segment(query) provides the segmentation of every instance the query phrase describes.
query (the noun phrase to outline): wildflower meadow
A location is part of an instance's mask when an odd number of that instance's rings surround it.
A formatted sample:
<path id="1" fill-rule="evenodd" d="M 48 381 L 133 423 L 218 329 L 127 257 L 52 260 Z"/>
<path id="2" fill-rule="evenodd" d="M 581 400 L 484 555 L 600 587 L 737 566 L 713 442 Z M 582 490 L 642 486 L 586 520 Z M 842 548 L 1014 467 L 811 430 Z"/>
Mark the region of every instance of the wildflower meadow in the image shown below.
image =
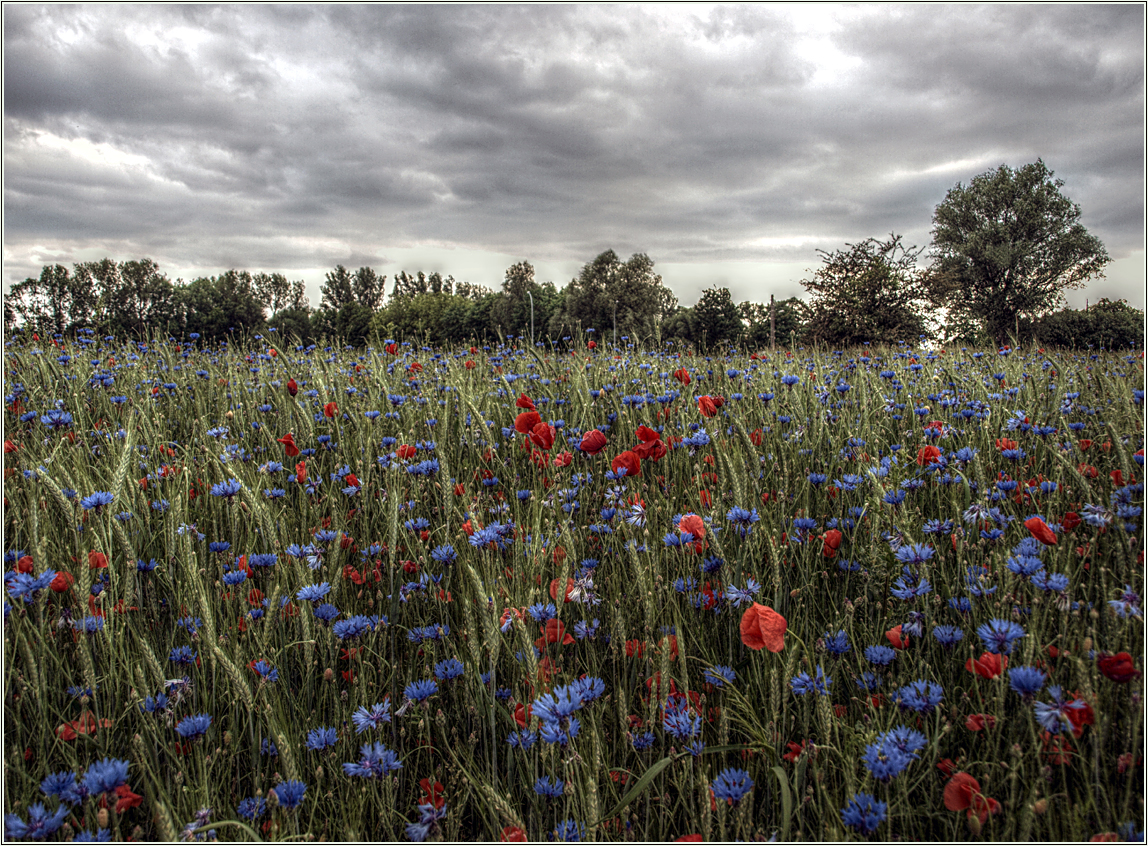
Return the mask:
<path id="1" fill-rule="evenodd" d="M 438 349 L 385 339 L 365 348 L 301 346 L 270 334 L 207 347 L 195 336 L 130 342 L 82 330 L 73 337 L 9 334 L 4 353 L 4 832 L 7 840 L 1089 840 L 1144 839 L 1143 353 L 893 347 L 698 355 L 583 339 Z"/>

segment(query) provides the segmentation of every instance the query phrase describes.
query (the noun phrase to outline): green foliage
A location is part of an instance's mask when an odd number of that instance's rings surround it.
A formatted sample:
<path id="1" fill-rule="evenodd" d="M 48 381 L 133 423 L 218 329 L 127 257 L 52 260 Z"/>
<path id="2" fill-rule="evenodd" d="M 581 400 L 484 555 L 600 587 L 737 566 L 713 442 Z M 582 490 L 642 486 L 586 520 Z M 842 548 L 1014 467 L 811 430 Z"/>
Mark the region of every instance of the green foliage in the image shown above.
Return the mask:
<path id="1" fill-rule="evenodd" d="M 928 273 L 917 265 L 923 249 L 903 246 L 900 235 L 891 234 L 888 240 L 881 241 L 871 238 L 835 252 L 820 251 L 824 262 L 810 280 L 801 282 L 812 297 L 805 306 L 807 335 L 811 341 L 838 348 L 876 342 L 913 341 L 928 332 L 925 313 L 931 299 Z"/>
<path id="2" fill-rule="evenodd" d="M 258 331 L 265 326 L 265 317 L 262 305 L 257 298 L 252 276 L 247 272 L 231 270 L 217 277 L 201 277 L 176 289 L 178 315 L 172 329 L 177 328 L 185 334 L 198 332 L 205 344 L 241 337 L 246 333 Z"/>
<path id="3" fill-rule="evenodd" d="M 1125 300 L 1111 301 L 1107 299 L 1102 299 L 1097 303 L 1083 310 L 1063 309 L 1046 316 L 1034 322 L 1029 329 L 1035 340 L 1044 345 L 1078 349 L 1086 348 L 1115 350 L 1124 349 L 1144 349 L 1144 312 L 1127 305 Z"/>
<path id="4" fill-rule="evenodd" d="M 742 334 L 744 329 L 737 307 L 733 302 L 728 289 L 712 287 L 704 290 L 697 304 L 693 307 L 695 342 L 703 344 L 708 348 L 714 348 L 727 343 L 736 343 Z"/>
<path id="5" fill-rule="evenodd" d="M 612 337 L 616 319 L 618 337 L 625 335 L 641 339 L 653 338 L 658 325 L 676 309 L 677 301 L 671 291 L 663 285 L 661 276 L 654 272 L 654 263 L 646 254 L 636 254 L 623 263 L 613 250 L 607 250 L 583 267 L 578 277 L 567 286 L 562 307 L 549 322 L 554 325 L 597 329 L 600 338 Z"/>
<path id="6" fill-rule="evenodd" d="M 5 296 L 5 307 L 6 313 L 10 310 L 14 318 L 40 334 L 50 336 L 90 325 L 95 314 L 98 294 L 96 288 L 71 275 L 68 269 L 61 264 L 45 266 L 38 278 L 29 277 L 14 286 L 9 294 Z"/>
<path id="7" fill-rule="evenodd" d="M 774 337 L 776 345 L 788 347 L 803 342 L 805 329 L 802 319 L 803 302 L 796 297 L 791 297 L 787 299 L 774 302 Z M 750 349 L 761 349 L 769 347 L 771 339 L 770 310 L 769 304 L 744 302 L 737 305 L 739 313 L 748 326 L 746 333 L 746 343 Z"/>
<path id="8" fill-rule="evenodd" d="M 1004 343 L 1023 317 L 1037 318 L 1062 304 L 1064 290 L 1083 287 L 1087 279 L 1099 276 L 1110 259 L 1102 243 L 1080 224 L 1081 208 L 1059 192 L 1063 184 L 1040 159 L 1017 170 L 1004 165 L 975 177 L 968 186 L 959 184 L 949 191 L 933 216 L 933 252 L 941 275 L 945 278 L 946 303 L 952 315 L 981 323 L 998 344 Z"/>

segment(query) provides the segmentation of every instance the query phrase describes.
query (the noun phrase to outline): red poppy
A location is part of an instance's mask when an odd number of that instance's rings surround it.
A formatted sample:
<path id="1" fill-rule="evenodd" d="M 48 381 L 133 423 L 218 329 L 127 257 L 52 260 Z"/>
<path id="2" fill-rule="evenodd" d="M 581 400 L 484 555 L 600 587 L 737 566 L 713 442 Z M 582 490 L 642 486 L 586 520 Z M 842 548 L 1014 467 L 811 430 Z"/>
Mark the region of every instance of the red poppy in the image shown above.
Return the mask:
<path id="1" fill-rule="evenodd" d="M 553 467 L 565 467 L 570 465 L 573 459 L 572 453 L 568 451 L 564 451 L 554 456 L 552 460 Z"/>
<path id="2" fill-rule="evenodd" d="M 419 783 L 424 795 L 418 801 L 419 805 L 433 804 L 436 809 L 441 809 L 445 803 L 445 799 L 443 795 L 444 789 L 443 785 L 436 780 L 432 783 L 429 778 L 422 778 Z"/>
<path id="3" fill-rule="evenodd" d="M 525 831 L 521 827 L 515 826 L 508 826 L 503 828 L 500 837 L 500 842 L 528 842 Z"/>
<path id="4" fill-rule="evenodd" d="M 384 348 L 385 352 L 392 355 L 397 355 L 398 349 L 398 344 L 394 342 L 385 345 Z"/>
<path id="5" fill-rule="evenodd" d="M 556 435 L 556 431 L 553 426 L 541 421 L 532 428 L 529 434 L 530 439 L 540 450 L 549 451 L 553 445 Z"/>
<path id="6" fill-rule="evenodd" d="M 702 539 L 705 535 L 705 524 L 701 517 L 694 514 L 689 514 L 680 519 L 677 527 L 679 532 L 692 534 L 695 539 Z"/>
<path id="7" fill-rule="evenodd" d="M 614 458 L 611 463 L 611 469 L 616 475 L 620 468 L 624 468 L 626 472 L 625 474 L 628 479 L 641 476 L 641 461 L 637 454 L 632 451 L 627 450 Z"/>
<path id="8" fill-rule="evenodd" d="M 132 808 L 140 806 L 143 800 L 142 796 L 134 793 L 129 785 L 123 784 L 115 788 L 115 793 L 118 798 L 115 805 L 115 813 L 121 814 Z"/>
<path id="9" fill-rule="evenodd" d="M 982 795 L 979 783 L 975 778 L 966 773 L 958 773 L 951 777 L 944 789 L 944 800 L 946 808 L 953 811 L 966 810 L 969 819 L 976 817 L 983 826 L 989 815 L 999 813 L 1000 805 L 998 801 Z"/>
<path id="10" fill-rule="evenodd" d="M 397 457 L 401 460 L 409 460 L 414 458 L 417 453 L 417 448 L 408 444 L 401 444 L 396 450 Z"/>
<path id="11" fill-rule="evenodd" d="M 642 460 L 658 460 L 664 456 L 668 450 L 664 442 L 659 439 L 644 441 L 632 450 Z"/>
<path id="12" fill-rule="evenodd" d="M 841 544 L 843 536 L 839 530 L 832 529 L 823 534 L 823 549 L 822 551 L 823 557 L 830 558 L 835 556 Z"/>
<path id="13" fill-rule="evenodd" d="M 62 593 L 68 590 L 74 584 L 75 580 L 74 576 L 68 572 L 60 571 L 55 576 L 50 585 L 51 590 L 56 593 Z"/>
<path id="14" fill-rule="evenodd" d="M 296 479 L 297 483 L 302 484 L 306 482 L 307 478 L 307 469 L 305 461 L 297 463 L 295 470 L 296 470 Z"/>
<path id="15" fill-rule="evenodd" d="M 290 458 L 300 456 L 300 451 L 294 441 L 293 434 L 289 432 L 282 437 L 277 439 L 278 442 L 284 445 L 286 457 Z"/>
<path id="16" fill-rule="evenodd" d="M 644 656 L 645 646 L 644 642 L 637 640 L 627 640 L 625 646 L 625 652 L 627 657 L 638 657 L 640 658 Z"/>
<path id="17" fill-rule="evenodd" d="M 292 397 L 296 396 L 298 392 L 298 386 L 295 380 L 292 378 L 287 381 L 287 389 L 289 393 Z"/>
<path id="18" fill-rule="evenodd" d="M 1057 544 L 1057 538 L 1055 534 L 1047 524 L 1039 516 L 1034 516 L 1026 520 L 1024 524 L 1031 534 L 1035 538 L 1043 544 L 1053 546 Z"/>
<path id="19" fill-rule="evenodd" d="M 987 679 L 993 679 L 1001 675 L 1008 666 L 1008 656 L 986 652 L 977 659 L 968 659 L 965 666 L 967 670 Z"/>
<path id="20" fill-rule="evenodd" d="M 1067 716 L 1069 721 L 1072 725 L 1072 731 L 1075 738 L 1079 739 L 1083 733 L 1084 725 L 1095 725 L 1095 715 L 1092 706 L 1085 700 L 1081 696 L 1079 691 L 1073 691 L 1073 698 L 1084 703 L 1082 708 L 1073 708 L 1067 709 Z"/>
<path id="21" fill-rule="evenodd" d="M 697 402 L 699 411 L 704 417 L 711 418 L 717 415 L 717 406 L 713 398 L 709 396 L 699 396 Z"/>
<path id="22" fill-rule="evenodd" d="M 563 623 L 556 619 L 548 619 L 544 628 L 542 628 L 543 635 L 535 641 L 535 645 L 540 649 L 544 648 L 546 644 L 553 643 L 564 645 L 574 644 L 575 640 L 570 634 L 565 631 L 565 627 Z"/>
<path id="23" fill-rule="evenodd" d="M 18 559 L 16 568 L 18 572 L 29 574 L 33 572 L 34 566 L 32 555 L 23 555 Z"/>
<path id="24" fill-rule="evenodd" d="M 973 732 L 977 732 L 986 728 L 991 729 L 995 727 L 996 721 L 996 717 L 988 714 L 973 714 L 968 717 L 965 722 L 966 728 Z"/>
<path id="25" fill-rule="evenodd" d="M 684 386 L 688 386 L 691 381 L 690 373 L 685 368 L 681 368 L 673 372 L 672 376 Z"/>
<path id="26" fill-rule="evenodd" d="M 941 450 L 935 446 L 928 445 L 919 449 L 916 461 L 921 466 L 927 466 L 939 462 L 941 455 Z"/>
<path id="27" fill-rule="evenodd" d="M 521 434 L 529 434 L 537 425 L 541 423 L 541 416 L 536 411 L 530 410 L 518 414 L 515 420 L 515 430 Z"/>
<path id="28" fill-rule="evenodd" d="M 18 445 L 14 443 L 10 440 L 5 440 L 3 446 L 3 453 L 8 454 L 14 453 L 18 451 Z"/>
<path id="29" fill-rule="evenodd" d="M 107 557 L 101 552 L 95 551 L 94 550 L 89 552 L 88 557 L 89 565 L 89 569 L 95 569 L 106 568 L 108 565 Z"/>
<path id="30" fill-rule="evenodd" d="M 791 741 L 787 743 L 788 750 L 781 758 L 789 763 L 795 763 L 807 749 L 808 741 L 803 739 L 800 744 Z"/>
<path id="31" fill-rule="evenodd" d="M 525 729 L 532 716 L 532 705 L 525 705 L 519 702 L 514 709 L 513 715 L 516 722 L 520 729 Z"/>
<path id="32" fill-rule="evenodd" d="M 536 407 L 533 401 L 523 393 L 522 393 L 516 401 L 516 407 L 520 409 L 532 411 L 536 410 Z"/>
<path id="33" fill-rule="evenodd" d="M 694 834 L 684 835 L 673 842 L 704 842 L 702 835 L 699 832 Z"/>
<path id="34" fill-rule="evenodd" d="M 476 366 L 475 361 L 467 359 L 464 363 L 464 367 L 469 370 L 473 370 Z"/>
<path id="35" fill-rule="evenodd" d="M 592 455 L 595 455 L 607 446 L 607 440 L 604 434 L 598 429 L 591 429 L 584 434 L 579 447 L 582 452 Z"/>
<path id="36" fill-rule="evenodd" d="M 898 625 L 884 634 L 892 647 L 897 650 L 904 650 L 909 644 L 909 640 L 907 636 L 902 634 L 902 625 Z"/>
<path id="37" fill-rule="evenodd" d="M 787 620 L 773 609 L 755 602 L 745 611 L 741 619 L 740 626 L 741 641 L 748 647 L 755 650 L 766 648 L 771 652 L 778 653 L 784 648 L 784 637 L 787 627 Z"/>
<path id="38" fill-rule="evenodd" d="M 1062 528 L 1066 532 L 1072 531 L 1080 525 L 1082 520 L 1076 512 L 1069 511 L 1065 515 L 1061 521 Z"/>
<path id="39" fill-rule="evenodd" d="M 1129 653 L 1121 652 L 1113 655 L 1102 651 L 1097 660 L 1098 668 L 1105 677 L 1116 683 L 1127 683 L 1140 676 L 1141 672 L 1136 669 Z"/>
<path id="40" fill-rule="evenodd" d="M 328 418 L 334 418 L 338 412 L 337 404 L 333 401 L 324 405 L 324 416 Z"/>
<path id="41" fill-rule="evenodd" d="M 1015 450 L 1019 447 L 1016 441 L 1006 438 L 998 438 L 996 441 L 996 446 L 1001 450 Z"/>
<path id="42" fill-rule="evenodd" d="M 957 765 L 949 758 L 945 758 L 936 764 L 937 768 L 946 776 L 951 776 Z"/>
<path id="43" fill-rule="evenodd" d="M 570 596 L 575 583 L 573 578 L 567 578 L 563 598 L 563 602 L 571 602 Z M 550 584 L 549 591 L 551 598 L 557 601 L 560 584 L 560 579 L 553 579 Z"/>

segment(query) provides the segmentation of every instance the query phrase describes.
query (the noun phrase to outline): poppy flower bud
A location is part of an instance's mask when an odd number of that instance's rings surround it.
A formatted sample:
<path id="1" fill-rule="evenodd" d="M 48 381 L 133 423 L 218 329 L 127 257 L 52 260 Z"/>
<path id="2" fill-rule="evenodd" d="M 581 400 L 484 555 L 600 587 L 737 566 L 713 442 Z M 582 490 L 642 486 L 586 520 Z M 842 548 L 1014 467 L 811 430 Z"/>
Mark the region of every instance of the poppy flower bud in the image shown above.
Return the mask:
<path id="1" fill-rule="evenodd" d="M 1048 800 L 1043 798 L 1036 801 L 1033 806 L 1033 812 L 1037 815 L 1043 815 L 1048 810 Z"/>

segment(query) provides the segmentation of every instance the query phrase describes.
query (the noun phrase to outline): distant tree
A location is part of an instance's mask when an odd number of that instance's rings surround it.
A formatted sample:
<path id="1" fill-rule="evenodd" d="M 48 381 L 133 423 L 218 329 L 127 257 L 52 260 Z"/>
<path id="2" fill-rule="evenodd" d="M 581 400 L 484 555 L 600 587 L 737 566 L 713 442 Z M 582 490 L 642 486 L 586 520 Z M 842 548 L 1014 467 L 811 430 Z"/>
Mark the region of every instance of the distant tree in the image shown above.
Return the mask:
<path id="1" fill-rule="evenodd" d="M 713 287 L 704 290 L 698 302 L 693 308 L 695 323 L 694 330 L 697 342 L 702 342 L 707 347 L 714 347 L 725 343 L 736 342 L 744 329 L 737 307 L 733 302 L 728 288 Z"/>
<path id="2" fill-rule="evenodd" d="M 282 273 L 257 273 L 251 278 L 257 300 L 266 308 L 268 315 L 274 315 L 282 310 L 307 308 L 309 304 L 305 291 L 305 284 L 303 280 L 289 282 Z"/>
<path id="3" fill-rule="evenodd" d="M 182 317 L 182 328 L 185 333 L 197 332 L 207 342 L 216 342 L 263 329 L 265 317 L 262 303 L 257 299 L 251 275 L 245 271 L 230 270 L 217 277 L 201 277 L 176 289 L 178 312 Z"/>
<path id="4" fill-rule="evenodd" d="M 679 306 L 672 314 L 663 320 L 659 328 L 663 341 L 678 342 L 691 345 L 695 343 L 695 338 L 700 338 L 700 334 L 696 328 L 696 314 L 694 308 Z"/>
<path id="5" fill-rule="evenodd" d="M 307 305 L 279 309 L 267 322 L 270 327 L 275 327 L 280 336 L 284 338 L 294 337 L 305 343 L 311 343 L 316 338 L 313 312 Z"/>
<path id="6" fill-rule="evenodd" d="M 616 314 L 618 334 L 635 336 L 639 339 L 652 339 L 659 324 L 677 309 L 677 299 L 663 284 L 661 276 L 654 272 L 654 263 L 646 254 L 636 254 L 623 264 L 613 250 L 608 250 L 583 267 L 578 277 L 566 287 L 562 311 L 557 321 L 561 324 L 597 329 L 600 338 L 606 338 L 613 328 Z"/>
<path id="7" fill-rule="evenodd" d="M 507 269 L 501 292 L 497 297 L 491 311 L 492 328 L 505 334 L 529 336 L 531 324 L 531 299 L 533 299 L 533 310 L 535 338 L 541 340 L 547 338 L 550 319 L 563 299 L 552 282 L 541 284 L 535 281 L 535 270 L 528 261 L 521 261 Z"/>
<path id="8" fill-rule="evenodd" d="M 796 297 L 792 297 L 774 302 L 774 333 L 775 341 L 778 346 L 787 346 L 803 340 L 804 326 L 802 322 L 801 311 L 804 304 Z M 746 342 L 751 348 L 760 349 L 770 346 L 770 309 L 768 303 L 743 302 L 738 305 L 739 314 L 747 325 Z"/>
<path id="9" fill-rule="evenodd" d="M 1083 287 L 1087 279 L 1100 276 L 1110 259 L 1102 243 L 1080 224 L 1081 208 L 1059 192 L 1063 184 L 1040 159 L 1017 170 L 1003 166 L 975 177 L 967 187 L 959 184 L 950 190 L 933 215 L 933 256 L 948 282 L 946 302 L 951 314 L 981 322 L 996 343 L 1003 344 L 1023 316 L 1036 319 L 1064 303 L 1064 290 Z"/>
<path id="10" fill-rule="evenodd" d="M 808 340 L 836 347 L 844 347 L 870 342 L 887 342 L 915 340 L 927 332 L 926 313 L 933 301 L 930 272 L 917 266 L 922 249 L 903 247 L 901 236 L 893 234 L 886 242 L 870 238 L 856 244 L 847 244 L 847 249 L 830 252 L 820 251 L 824 263 L 803 285 L 811 295 L 810 301 L 803 305 Z"/>
<path id="11" fill-rule="evenodd" d="M 66 266 L 57 264 L 44 266 L 39 277 L 30 277 L 15 285 L 5 299 L 6 310 L 10 309 L 15 319 L 31 330 L 47 336 L 69 332 L 77 328 L 93 326 L 98 298 L 97 290 L 84 282 L 73 277 Z"/>
<path id="12" fill-rule="evenodd" d="M 369 267 L 361 267 L 352 276 L 352 288 L 355 300 L 359 305 L 373 312 L 381 306 L 385 293 L 386 276 L 379 276 Z"/>
<path id="13" fill-rule="evenodd" d="M 1144 349 L 1144 311 L 1128 306 L 1125 300 L 1111 301 L 1107 299 L 1102 299 L 1097 303 L 1083 310 L 1065 309 L 1054 312 L 1035 321 L 1030 328 L 1034 340 L 1043 345 L 1079 349 Z"/>

